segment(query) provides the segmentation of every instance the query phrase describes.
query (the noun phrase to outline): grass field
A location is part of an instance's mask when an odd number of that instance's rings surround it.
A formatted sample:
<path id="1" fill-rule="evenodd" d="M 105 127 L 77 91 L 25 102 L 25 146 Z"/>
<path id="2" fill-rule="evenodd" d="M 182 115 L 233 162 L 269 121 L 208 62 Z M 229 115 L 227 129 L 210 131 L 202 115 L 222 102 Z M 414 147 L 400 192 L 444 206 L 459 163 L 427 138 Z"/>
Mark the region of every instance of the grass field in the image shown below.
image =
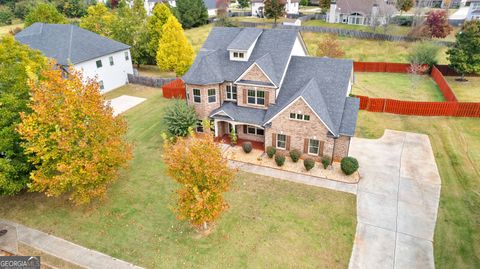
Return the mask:
<path id="1" fill-rule="evenodd" d="M 23 28 L 23 23 L 15 23 L 11 25 L 1 26 L 0 27 L 0 36 L 7 34 L 12 30 L 18 27 Z"/>
<path id="2" fill-rule="evenodd" d="M 356 134 L 358 136 L 372 138 L 381 137 L 386 128 L 396 130 L 424 133 L 429 135 L 442 181 L 442 187 L 440 205 L 434 241 L 435 268 L 444 269 L 480 268 L 480 210 L 480 150 L 480 119 L 449 118 L 443 117 L 422 117 L 402 116 L 390 114 L 360 111 Z"/>
<path id="3" fill-rule="evenodd" d="M 355 72 L 355 82 L 352 91 L 353 94 L 381 98 L 388 98 L 401 100 L 424 101 L 444 101 L 443 95 L 431 77 L 427 75 L 421 76 L 417 76 L 418 83 L 415 89 L 412 88 L 412 84 L 411 75 L 407 74 L 385 73 L 369 73 Z"/>
<path id="4" fill-rule="evenodd" d="M 361 31 L 370 32 L 374 32 L 384 34 L 384 33 L 394 35 L 407 35 L 411 29 L 410 27 L 406 27 L 394 25 L 389 25 L 387 28 L 387 32 L 385 32 L 383 27 L 377 27 L 375 30 L 368 26 L 360 25 L 354 25 L 342 23 L 329 23 L 325 21 L 321 20 L 310 20 L 303 23 L 302 22 L 302 26 L 317 26 L 333 28 L 337 28 L 344 29 Z"/>
<path id="5" fill-rule="evenodd" d="M 135 144 L 134 159 L 129 170 L 122 172 L 121 178 L 109 188 L 107 200 L 85 207 L 74 208 L 63 198 L 48 198 L 41 194 L 26 193 L 14 197 L 0 198 L 0 217 L 19 222 L 148 268 L 347 268 L 351 253 L 356 224 L 355 196 L 319 188 L 239 172 L 226 198 L 231 207 L 220 218 L 214 231 L 207 237 L 200 237 L 184 222 L 177 220 L 171 210 L 174 205 L 176 184 L 165 176 L 164 170 L 161 134 L 165 129 L 162 123 L 162 115 L 165 107 L 170 101 L 163 98 L 159 90 L 145 87 L 133 88 L 129 86 L 107 94 L 107 99 L 126 94 L 149 98 L 146 102 L 132 109 L 125 115 L 129 125 L 128 137 Z"/>
<path id="6" fill-rule="evenodd" d="M 480 77 L 468 77 L 468 82 L 460 82 L 456 81 L 457 77 L 446 77 L 448 82 L 455 94 L 458 100 L 464 102 L 480 102 Z"/>
<path id="7" fill-rule="evenodd" d="M 210 32 L 213 27 L 213 24 L 209 24 L 194 28 L 186 30 L 185 29 L 185 34 L 188 40 L 194 49 L 195 52 L 197 53 L 200 49 L 208 36 Z"/>
<path id="8" fill-rule="evenodd" d="M 168 72 L 160 71 L 157 65 L 142 65 L 139 67 L 135 66 L 141 76 L 163 78 L 175 78 L 176 76 L 175 72 Z"/>

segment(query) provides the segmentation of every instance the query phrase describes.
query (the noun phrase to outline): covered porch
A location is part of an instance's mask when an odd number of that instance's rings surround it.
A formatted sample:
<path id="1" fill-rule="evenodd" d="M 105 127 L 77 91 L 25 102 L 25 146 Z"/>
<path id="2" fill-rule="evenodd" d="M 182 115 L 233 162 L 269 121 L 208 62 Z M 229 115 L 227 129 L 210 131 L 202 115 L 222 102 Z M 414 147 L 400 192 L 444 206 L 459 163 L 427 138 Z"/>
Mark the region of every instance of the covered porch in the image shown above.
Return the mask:
<path id="1" fill-rule="evenodd" d="M 234 129 L 237 137 L 237 145 L 241 146 L 243 142 L 251 142 L 254 149 L 262 150 L 263 151 L 265 150 L 264 141 L 265 141 L 264 130 L 262 127 L 244 123 L 240 123 L 232 121 L 224 120 L 214 119 L 215 141 L 231 145 L 231 133 Z"/>
<path id="2" fill-rule="evenodd" d="M 237 145 L 240 146 L 245 142 L 251 142 L 252 144 L 253 149 L 262 150 L 260 151 L 265 151 L 264 142 L 253 141 L 244 139 L 237 138 Z M 219 143 L 223 143 L 226 144 L 231 145 L 231 139 L 229 135 L 226 134 L 220 137 L 215 137 L 215 141 Z"/>

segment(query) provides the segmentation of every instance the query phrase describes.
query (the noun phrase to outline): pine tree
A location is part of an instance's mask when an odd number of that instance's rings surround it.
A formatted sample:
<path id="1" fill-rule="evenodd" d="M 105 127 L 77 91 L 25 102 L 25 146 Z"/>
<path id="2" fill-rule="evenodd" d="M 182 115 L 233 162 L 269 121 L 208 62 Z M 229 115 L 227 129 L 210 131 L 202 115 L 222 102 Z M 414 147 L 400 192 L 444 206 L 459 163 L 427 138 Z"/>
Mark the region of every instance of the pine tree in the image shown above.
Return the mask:
<path id="1" fill-rule="evenodd" d="M 163 28 L 162 38 L 159 43 L 157 54 L 157 64 L 162 71 L 174 71 L 179 76 L 184 74 L 192 64 L 194 59 L 194 52 L 192 47 L 188 41 L 180 24 L 174 16 L 170 16 Z"/>
<path id="2" fill-rule="evenodd" d="M 83 204 L 104 196 L 109 185 L 117 179 L 119 168 L 126 166 L 128 161 L 131 157 L 131 146 L 125 139 L 127 124 L 121 116 L 114 117 L 111 108 L 105 105 L 97 83 L 92 80 L 85 81 L 80 73 L 70 68 L 68 78 L 63 78 L 62 71 L 52 65 L 46 70 L 42 72 L 42 80 L 30 83 L 32 97 L 29 107 L 32 111 L 31 115 L 22 113 L 22 122 L 17 129 L 24 141 L 22 145 L 36 169 L 29 175 L 32 182 L 30 190 L 43 192 L 48 196 L 57 196 L 67 193 L 75 204 Z"/>
<path id="3" fill-rule="evenodd" d="M 147 30 L 149 39 L 148 44 L 148 53 L 151 59 L 156 59 L 157 52 L 159 44 L 162 34 L 163 27 L 166 23 L 169 17 L 173 16 L 172 11 L 171 13 L 170 7 L 163 3 L 161 4 L 156 4 L 153 10 L 152 15 L 148 18 L 147 23 Z"/>
<path id="4" fill-rule="evenodd" d="M 208 21 L 208 12 L 203 0 L 177 0 L 176 3 L 177 7 L 176 8 L 179 18 L 178 18 L 184 28 L 187 29 L 200 26 L 206 24 Z"/>
<path id="5" fill-rule="evenodd" d="M 450 66 L 458 73 L 462 74 L 462 80 L 464 80 L 465 74 L 471 73 L 475 73 L 480 74 L 480 21 L 469 21 L 471 22 L 466 22 L 461 31 L 456 34 L 456 41 L 454 45 L 447 52 L 448 58 L 450 62 Z"/>

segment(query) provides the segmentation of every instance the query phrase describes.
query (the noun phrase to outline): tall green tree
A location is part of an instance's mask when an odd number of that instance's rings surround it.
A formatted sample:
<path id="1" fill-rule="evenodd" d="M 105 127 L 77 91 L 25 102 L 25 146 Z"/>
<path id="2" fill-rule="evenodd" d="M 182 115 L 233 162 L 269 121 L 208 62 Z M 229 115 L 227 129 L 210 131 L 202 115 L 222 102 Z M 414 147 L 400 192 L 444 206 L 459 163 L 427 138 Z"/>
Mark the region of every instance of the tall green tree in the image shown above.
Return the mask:
<path id="1" fill-rule="evenodd" d="M 180 24 L 174 16 L 170 16 L 167 22 L 163 27 L 162 37 L 159 43 L 157 54 L 157 64 L 162 71 L 174 71 L 179 76 L 184 74 L 192 64 L 194 59 L 194 52 L 192 47 L 188 41 Z"/>
<path id="2" fill-rule="evenodd" d="M 415 4 L 415 0 L 397 0 L 396 4 L 396 8 L 402 12 L 408 12 Z"/>
<path id="3" fill-rule="evenodd" d="M 144 5 L 144 1 L 142 0 L 134 0 L 132 8 L 134 12 L 138 16 L 142 18 L 146 18 L 147 14 Z"/>
<path id="4" fill-rule="evenodd" d="M 247 8 L 250 4 L 250 1 L 248 0 L 237 0 L 237 1 L 239 8 L 243 9 Z"/>
<path id="5" fill-rule="evenodd" d="M 151 59 L 156 59 L 157 49 L 158 51 L 159 41 L 162 36 L 163 27 L 166 23 L 169 17 L 173 16 L 172 11 L 171 13 L 170 7 L 163 3 L 161 4 L 156 4 L 153 10 L 152 15 L 148 18 L 147 23 L 147 30 L 149 39 L 148 46 L 148 53 Z"/>
<path id="6" fill-rule="evenodd" d="M 331 1 L 329 0 L 319 0 L 319 5 L 322 11 L 323 12 L 329 10 L 330 8 Z"/>
<path id="7" fill-rule="evenodd" d="M 208 21 L 208 12 L 203 0 L 177 0 L 176 3 L 176 9 L 178 12 L 179 20 L 184 28 L 187 29 L 200 26 L 206 24 Z"/>
<path id="8" fill-rule="evenodd" d="M 87 6 L 85 1 L 83 0 L 68 0 L 63 3 L 63 4 L 62 8 L 63 12 L 67 17 L 74 18 L 79 18 L 85 15 L 87 10 Z"/>
<path id="9" fill-rule="evenodd" d="M 471 73 L 475 73 L 480 74 L 480 21 L 469 21 L 471 22 L 466 22 L 461 31 L 456 34 L 456 41 L 454 45 L 447 51 L 448 58 L 450 62 L 450 65 L 454 70 L 462 75 L 462 80 L 464 80 L 465 74 Z"/>
<path id="10" fill-rule="evenodd" d="M 12 195 L 17 193 L 27 186 L 29 175 L 33 168 L 28 161 L 20 144 L 22 140 L 16 130 L 16 126 L 21 122 L 20 113 L 23 112 L 28 114 L 30 111 L 27 106 L 30 96 L 28 80 L 38 78 L 42 70 L 46 67 L 47 59 L 38 51 L 31 50 L 28 46 L 22 45 L 14 40 L 12 36 L 8 35 L 0 38 L 0 195 Z"/>
<path id="11" fill-rule="evenodd" d="M 90 31 L 94 32 L 103 36 L 110 37 L 111 33 L 112 24 L 115 19 L 114 15 L 105 5 L 101 3 L 97 3 L 96 5 L 92 6 L 87 9 L 87 15 L 83 17 L 80 22 L 80 27 Z"/>
<path id="12" fill-rule="evenodd" d="M 45 23 L 64 24 L 68 23 L 67 18 L 58 11 L 54 5 L 47 3 L 38 3 L 34 8 L 30 10 L 26 17 L 24 22 L 26 27 L 27 27 L 34 23 L 39 22 Z"/>
<path id="13" fill-rule="evenodd" d="M 265 0 L 264 5 L 265 3 L 264 12 L 265 16 L 270 19 L 274 18 L 274 23 L 276 24 L 278 18 L 284 15 L 285 11 L 285 1 L 283 0 Z"/>
<path id="14" fill-rule="evenodd" d="M 11 25 L 14 17 L 14 14 L 11 8 L 7 6 L 0 6 L 0 25 Z"/>

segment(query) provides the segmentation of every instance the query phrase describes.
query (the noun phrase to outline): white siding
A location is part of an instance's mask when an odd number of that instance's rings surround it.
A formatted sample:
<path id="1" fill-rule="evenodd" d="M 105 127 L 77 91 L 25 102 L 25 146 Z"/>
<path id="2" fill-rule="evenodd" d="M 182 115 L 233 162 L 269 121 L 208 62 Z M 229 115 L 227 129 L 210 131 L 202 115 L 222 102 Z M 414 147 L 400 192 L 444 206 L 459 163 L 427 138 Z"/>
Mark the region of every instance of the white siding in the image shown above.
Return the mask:
<path id="1" fill-rule="evenodd" d="M 120 87 L 124 85 L 128 82 L 128 78 L 127 74 L 133 74 L 133 69 L 130 52 L 129 50 L 125 50 L 97 58 L 84 62 L 77 64 L 74 66 L 77 70 L 81 70 L 85 78 L 96 78 L 97 82 L 103 81 L 104 88 L 102 91 L 103 94 L 114 89 Z M 97 69 L 96 63 L 97 59 L 102 61 L 102 67 Z M 115 64 L 111 65 L 109 59 L 111 55 Z M 125 53 L 128 52 L 128 60 L 125 59 Z"/>
<path id="2" fill-rule="evenodd" d="M 296 56 L 307 56 L 307 50 L 306 52 L 303 45 L 302 45 L 299 37 L 297 37 L 294 44 L 291 55 Z"/>

